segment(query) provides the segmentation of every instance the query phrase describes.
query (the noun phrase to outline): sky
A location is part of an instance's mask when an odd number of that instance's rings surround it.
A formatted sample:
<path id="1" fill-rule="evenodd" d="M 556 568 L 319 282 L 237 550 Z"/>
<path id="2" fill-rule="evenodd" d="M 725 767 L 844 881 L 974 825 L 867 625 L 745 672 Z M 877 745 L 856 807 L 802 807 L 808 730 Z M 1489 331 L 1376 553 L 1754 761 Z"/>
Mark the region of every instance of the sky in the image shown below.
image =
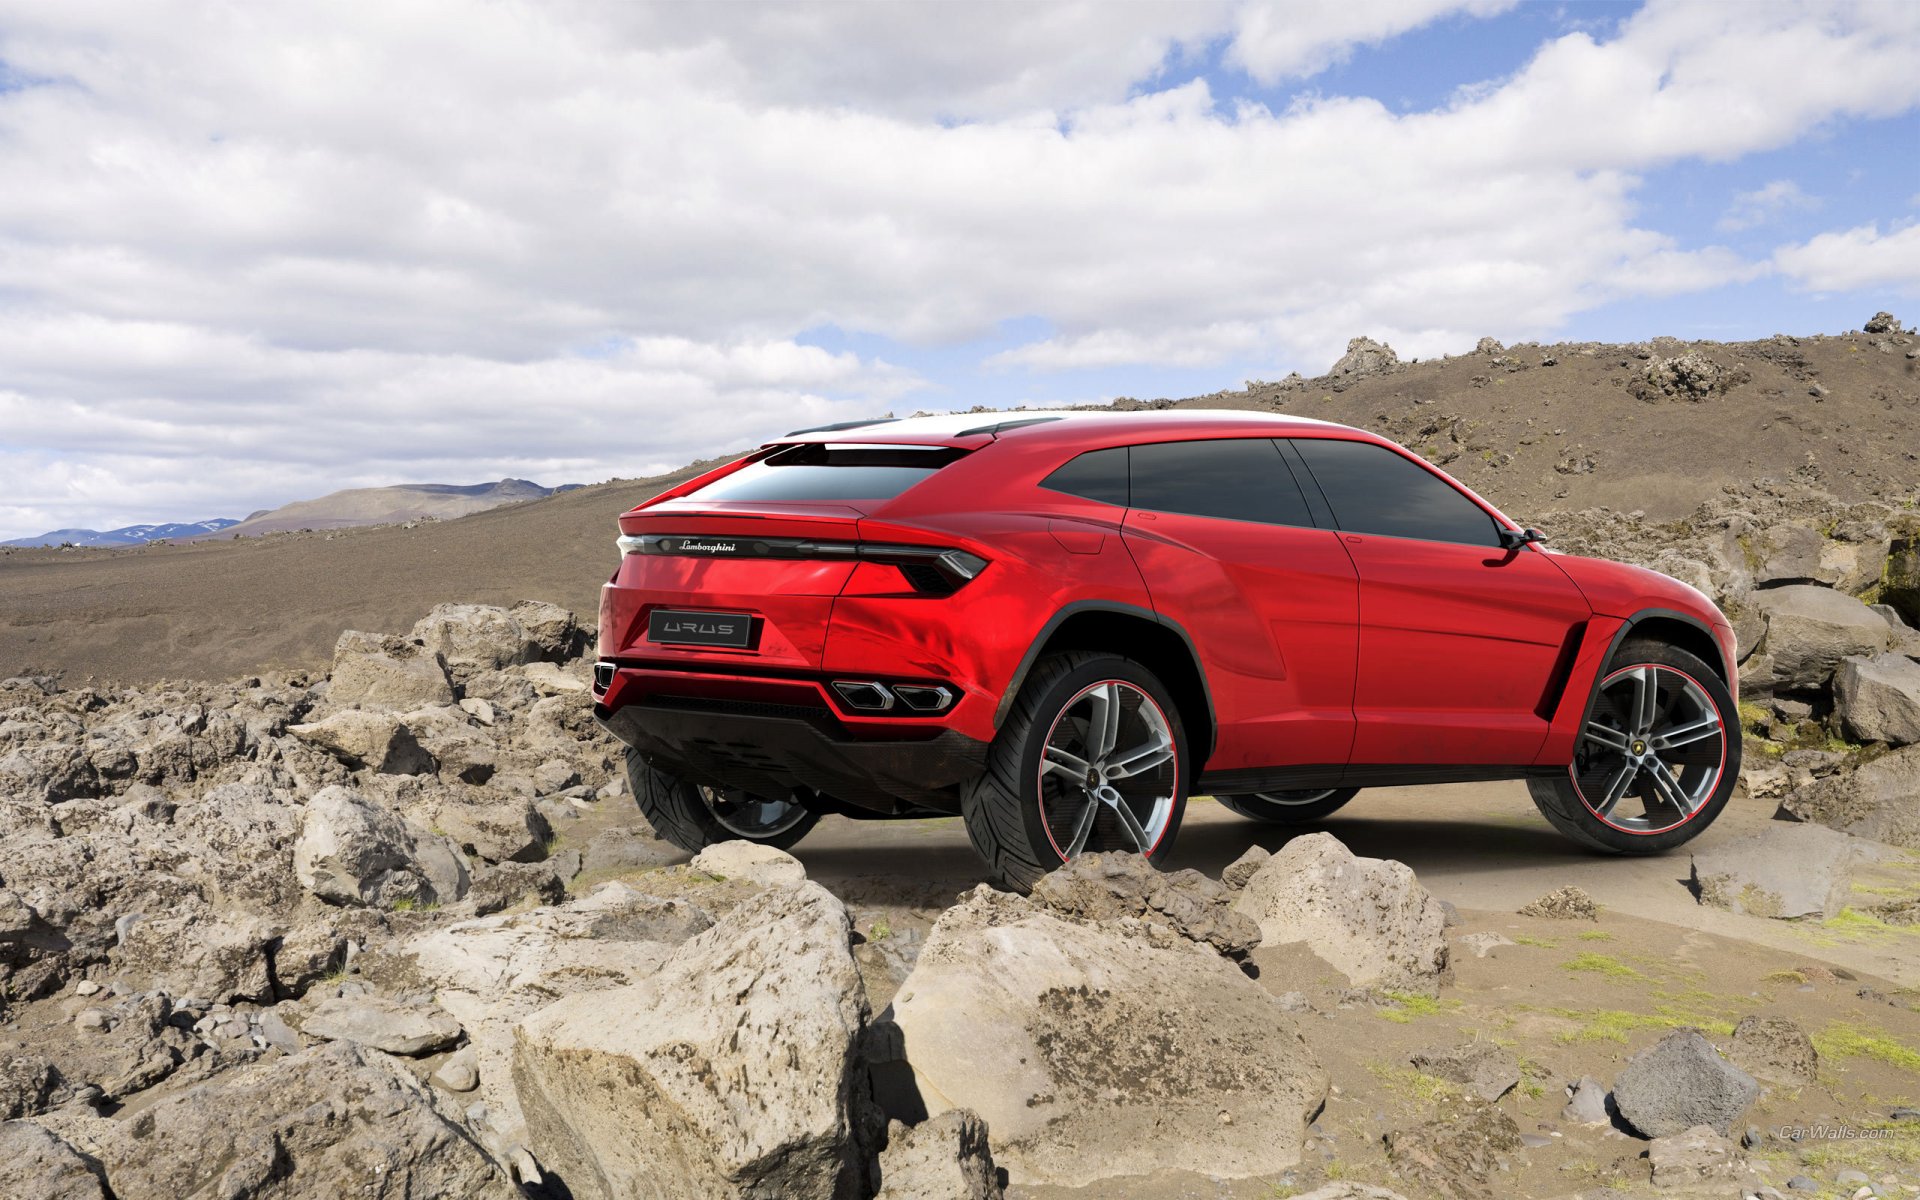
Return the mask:
<path id="1" fill-rule="evenodd" d="M 1476 340 L 1735 339 L 1856 329 L 1879 308 L 1920 318 L 1920 4 L 1894 0 L 1843 3 L 1376 0 L 962 3 L 646 3 L 635 0 L 338 0 L 335 4 L 0 0 L 0 539 L 55 529 L 232 516 L 345 487 L 523 477 L 551 485 L 654 473 L 812 424 L 884 414 L 1198 394 L 1328 368 L 1354 335 L 1384 339 L 1406 357 L 1468 352 Z"/>

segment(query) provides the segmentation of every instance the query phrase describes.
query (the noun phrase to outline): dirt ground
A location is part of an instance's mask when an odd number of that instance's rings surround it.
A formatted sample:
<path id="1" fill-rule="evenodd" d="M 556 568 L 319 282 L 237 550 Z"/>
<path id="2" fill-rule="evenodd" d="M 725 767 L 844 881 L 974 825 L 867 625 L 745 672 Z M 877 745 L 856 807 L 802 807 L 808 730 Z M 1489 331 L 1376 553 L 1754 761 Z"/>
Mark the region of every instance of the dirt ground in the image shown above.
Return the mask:
<path id="1" fill-rule="evenodd" d="M 1500 1103 L 1528 1141 L 1492 1184 L 1496 1197 L 1651 1194 L 1644 1141 L 1607 1126 L 1582 1126 L 1563 1119 L 1567 1085 L 1586 1074 L 1609 1084 L 1627 1059 L 1678 1026 L 1696 1026 L 1723 1036 L 1745 1015 L 1786 1017 L 1810 1032 L 1822 1054 L 1818 1080 L 1800 1088 L 1769 1084 L 1746 1123 L 1763 1134 L 1750 1156 L 1762 1179 L 1778 1189 L 1800 1174 L 1824 1186 L 1816 1195 L 1852 1195 L 1832 1184 L 1839 1171 L 1858 1168 L 1900 1196 L 1920 1187 L 1920 1120 L 1892 1120 L 1895 1108 L 1920 1104 L 1920 927 L 1884 927 L 1849 915 L 1833 921 L 1783 922 L 1702 908 L 1687 888 L 1688 855 L 1633 859 L 1589 855 L 1550 830 L 1518 783 L 1384 789 L 1363 793 L 1344 811 L 1320 825 L 1360 854 L 1406 861 L 1435 895 L 1458 906 L 1461 924 L 1452 930 L 1454 977 L 1434 998 L 1356 1002 L 1340 973 L 1298 946 L 1257 951 L 1258 980 L 1273 993 L 1303 992 L 1316 1010 L 1297 1019 L 1332 1076 L 1334 1091 L 1300 1167 L 1281 1176 L 1224 1182 L 1180 1171 L 1104 1182 L 1093 1188 L 1013 1187 L 1012 1199 L 1279 1200 L 1339 1177 L 1422 1194 L 1393 1177 L 1382 1136 L 1428 1120 L 1458 1100 L 1457 1090 L 1410 1067 L 1413 1052 L 1487 1038 L 1512 1047 L 1522 1060 L 1522 1084 Z M 794 851 L 811 874 L 845 900 L 865 941 L 857 950 L 876 1012 L 888 1003 L 937 915 L 984 875 L 957 819 L 876 822 L 826 818 Z M 1275 849 L 1293 832 L 1247 822 L 1205 797 L 1189 808 L 1171 869 L 1193 867 L 1214 876 L 1252 844 Z M 1920 894 L 1920 854 L 1908 853 L 1863 871 L 1855 879 L 1861 899 Z M 1518 916 L 1519 906 L 1568 883 L 1587 890 L 1603 908 L 1594 923 Z M 1771 818 L 1772 805 L 1738 796 L 1697 845 L 1707 848 L 1750 831 Z M 635 817 L 623 798 L 597 804 L 559 835 L 562 849 Z M 1781 1136 L 1795 1127 L 1875 1131 L 1852 1139 Z M 1495 933 L 1510 941 L 1480 958 L 1460 937 Z"/>
<path id="2" fill-rule="evenodd" d="M 1920 465 L 1920 360 L 1889 338 L 1852 334 L 1738 344 L 1654 342 L 1644 346 L 1528 346 L 1412 364 L 1394 373 L 1347 382 L 1317 380 L 1293 388 L 1268 385 L 1182 400 L 1182 405 L 1283 411 L 1367 427 L 1422 451 L 1514 517 L 1552 530 L 1551 512 L 1607 505 L 1664 519 L 1681 516 L 1725 485 L 1766 477 L 1814 482 L 1846 500 L 1910 493 Z M 323 667 L 341 628 L 401 633 L 436 603 L 548 600 L 590 617 L 614 560 L 615 516 L 698 468 L 663 477 L 610 483 L 444 522 L 113 550 L 0 552 L 0 674 L 45 673 L 139 684 L 167 678 L 218 680 L 269 669 Z M 1713 365 L 1728 389 L 1688 399 L 1648 390 L 1646 369 L 1688 353 Z"/>

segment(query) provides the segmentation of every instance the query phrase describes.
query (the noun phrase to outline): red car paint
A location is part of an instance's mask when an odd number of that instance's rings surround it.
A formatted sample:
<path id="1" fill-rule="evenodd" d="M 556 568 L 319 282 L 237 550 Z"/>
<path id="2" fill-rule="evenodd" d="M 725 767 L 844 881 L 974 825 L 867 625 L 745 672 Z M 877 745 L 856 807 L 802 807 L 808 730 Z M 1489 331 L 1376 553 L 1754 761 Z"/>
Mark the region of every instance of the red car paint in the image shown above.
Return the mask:
<path id="1" fill-rule="evenodd" d="M 1708 598 L 1675 580 L 1633 566 L 1551 553 L 1532 543 L 1506 549 L 1349 532 L 1335 527 L 1263 524 L 1126 507 L 1042 487 L 1042 480 L 1082 453 L 1112 447 L 1217 439 L 1347 439 L 1389 448 L 1445 482 L 1507 530 L 1520 528 L 1467 488 L 1381 437 L 1350 427 L 1254 412 L 1178 411 L 1070 415 L 1012 427 L 982 428 L 985 417 L 919 419 L 787 436 L 621 515 L 622 535 L 692 537 L 739 547 L 769 538 L 833 551 L 797 558 L 627 553 L 601 594 L 598 712 L 605 721 L 634 706 L 707 703 L 733 723 L 735 759 L 755 711 L 811 721 L 831 743 L 898 742 L 910 771 L 912 743 L 983 746 L 995 737 L 1010 693 L 1050 637 L 1091 613 L 1178 630 L 1191 649 L 1207 703 L 1188 715 L 1194 790 L 1512 777 L 1566 767 L 1594 680 L 1624 627 L 1659 628 L 1701 655 L 1735 689 L 1732 630 Z M 967 453 L 890 498 L 765 502 L 701 499 L 709 485 L 792 447 L 946 447 Z M 648 639 L 653 609 L 745 613 L 757 620 L 752 648 L 669 646 Z M 956 550 L 987 564 L 949 594 L 927 594 L 898 563 L 844 557 L 849 546 Z M 831 680 L 944 685 L 956 700 L 936 714 L 856 711 L 828 685 Z M 957 811 L 957 790 L 943 782 L 913 797 L 911 809 Z M 781 750 L 767 749 L 757 778 L 782 777 Z M 871 792 L 854 804 L 885 811 Z"/>

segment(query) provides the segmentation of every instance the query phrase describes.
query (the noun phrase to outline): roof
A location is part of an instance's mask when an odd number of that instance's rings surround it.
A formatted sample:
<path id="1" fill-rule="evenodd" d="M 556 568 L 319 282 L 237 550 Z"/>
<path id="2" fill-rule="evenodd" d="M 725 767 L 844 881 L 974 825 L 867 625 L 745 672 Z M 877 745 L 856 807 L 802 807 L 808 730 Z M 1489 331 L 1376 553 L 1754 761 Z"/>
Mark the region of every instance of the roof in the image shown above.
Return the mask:
<path id="1" fill-rule="evenodd" d="M 804 442 L 875 445 L 920 444 L 976 446 L 999 438 L 1040 439 L 1067 438 L 1074 439 L 1140 430 L 1157 437 L 1192 432 L 1244 432 L 1250 435 L 1278 436 L 1290 430 L 1349 428 L 1313 418 L 1247 410 L 1179 408 L 1135 411 L 1095 410 L 1007 410 L 892 419 L 877 418 L 868 424 L 845 422 L 829 427 L 798 431 L 769 441 L 768 445 Z"/>

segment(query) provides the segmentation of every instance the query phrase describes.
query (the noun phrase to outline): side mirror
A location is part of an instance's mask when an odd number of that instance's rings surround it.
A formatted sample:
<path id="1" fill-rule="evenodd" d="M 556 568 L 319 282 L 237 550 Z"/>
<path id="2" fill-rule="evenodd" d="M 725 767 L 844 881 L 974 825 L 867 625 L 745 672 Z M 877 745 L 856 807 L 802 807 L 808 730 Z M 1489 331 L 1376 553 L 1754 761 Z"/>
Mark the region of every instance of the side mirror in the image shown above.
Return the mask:
<path id="1" fill-rule="evenodd" d="M 1509 550 L 1518 550 L 1530 543 L 1544 543 L 1548 540 L 1547 536 L 1538 529 L 1530 528 L 1519 530 L 1502 527 L 1498 532 L 1501 548 Z"/>

